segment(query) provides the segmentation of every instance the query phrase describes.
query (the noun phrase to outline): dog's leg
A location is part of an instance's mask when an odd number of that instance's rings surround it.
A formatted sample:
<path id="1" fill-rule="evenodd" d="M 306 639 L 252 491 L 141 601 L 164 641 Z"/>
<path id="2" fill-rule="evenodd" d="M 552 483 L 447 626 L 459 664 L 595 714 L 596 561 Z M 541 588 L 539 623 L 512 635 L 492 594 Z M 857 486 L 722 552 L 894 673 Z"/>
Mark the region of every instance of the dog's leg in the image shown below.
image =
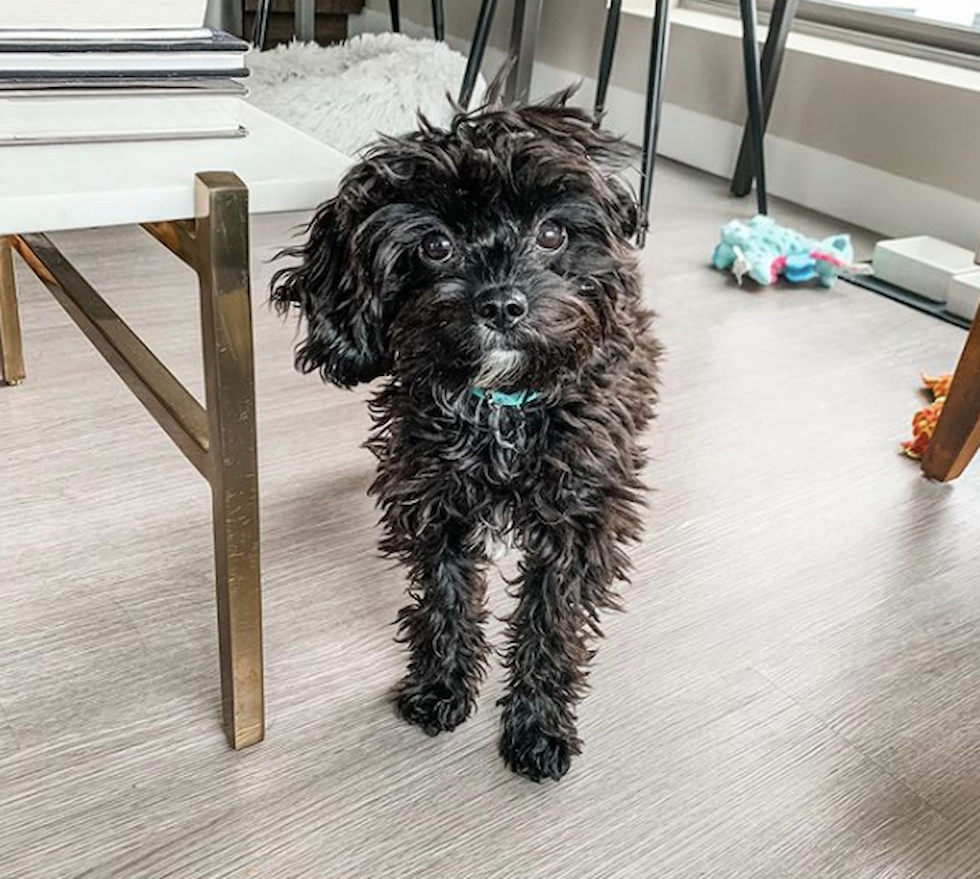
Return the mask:
<path id="1" fill-rule="evenodd" d="M 536 781 L 548 778 L 559 779 L 568 771 L 572 757 L 581 750 L 575 724 L 575 705 L 585 692 L 588 661 L 592 654 L 587 640 L 597 633 L 598 608 L 618 605 L 611 587 L 628 562 L 612 534 L 567 525 L 533 528 L 527 541 L 528 554 L 523 565 L 520 600 L 509 622 L 510 645 L 505 659 L 511 675 L 501 704 L 503 708 L 500 750 L 507 765 L 515 772 Z"/>
<path id="2" fill-rule="evenodd" d="M 485 673 L 488 646 L 483 633 L 485 581 L 474 554 L 465 548 L 461 529 L 444 529 L 440 540 L 419 540 L 412 549 L 411 570 L 413 603 L 399 611 L 400 638 L 409 645 L 411 652 L 408 674 L 395 690 L 398 713 L 407 721 L 419 726 L 430 736 L 453 729 L 465 720 L 474 708 L 479 684 Z"/>

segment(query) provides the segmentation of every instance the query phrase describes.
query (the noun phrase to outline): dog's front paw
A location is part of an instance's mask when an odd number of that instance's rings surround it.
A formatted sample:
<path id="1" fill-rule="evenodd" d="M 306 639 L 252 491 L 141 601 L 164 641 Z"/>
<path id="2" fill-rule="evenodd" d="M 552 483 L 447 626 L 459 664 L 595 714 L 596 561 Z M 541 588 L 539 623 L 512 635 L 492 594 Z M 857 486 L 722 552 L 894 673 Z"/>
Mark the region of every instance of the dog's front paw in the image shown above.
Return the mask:
<path id="1" fill-rule="evenodd" d="M 546 733 L 536 726 L 531 726 L 516 732 L 505 727 L 500 743 L 500 752 L 506 764 L 512 771 L 538 783 L 547 777 L 558 781 L 569 771 L 572 756 L 580 751 L 576 740 Z"/>
<path id="2" fill-rule="evenodd" d="M 435 736 L 444 731 L 451 731 L 468 718 L 474 702 L 466 690 L 455 690 L 450 686 L 442 682 L 431 683 L 407 678 L 396 687 L 395 702 L 397 713 L 406 721 L 421 728 L 428 735 Z"/>

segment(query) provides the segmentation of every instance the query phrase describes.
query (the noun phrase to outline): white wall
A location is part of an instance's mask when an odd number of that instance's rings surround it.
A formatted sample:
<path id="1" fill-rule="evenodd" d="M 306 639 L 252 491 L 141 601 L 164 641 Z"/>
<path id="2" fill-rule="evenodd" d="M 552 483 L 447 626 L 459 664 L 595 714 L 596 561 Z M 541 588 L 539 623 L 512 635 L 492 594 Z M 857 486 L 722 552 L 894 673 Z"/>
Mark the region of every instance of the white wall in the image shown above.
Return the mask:
<path id="1" fill-rule="evenodd" d="M 767 156 L 771 190 L 792 200 L 892 236 L 927 232 L 973 248 L 980 237 L 980 73 L 795 34 L 788 52 L 767 139 Z M 745 109 L 737 21 L 676 8 L 670 42 L 661 153 L 726 177 L 733 167 Z M 605 14 L 603 0 L 545 0 L 533 90 L 538 95 L 579 79 L 584 80 L 583 100 L 591 100 Z M 626 14 L 621 29 L 607 123 L 636 141 L 640 138 L 650 30 L 649 17 Z M 475 26 L 479 0 L 445 0 L 449 39 L 464 49 Z M 499 51 L 488 54 L 486 72 L 503 59 L 513 0 L 500 0 L 491 44 Z M 402 16 L 415 26 L 429 27 L 429 0 L 402 0 Z M 386 26 L 386 0 L 368 0 L 362 27 Z M 632 0 L 626 6 L 643 7 L 641 0 Z"/>

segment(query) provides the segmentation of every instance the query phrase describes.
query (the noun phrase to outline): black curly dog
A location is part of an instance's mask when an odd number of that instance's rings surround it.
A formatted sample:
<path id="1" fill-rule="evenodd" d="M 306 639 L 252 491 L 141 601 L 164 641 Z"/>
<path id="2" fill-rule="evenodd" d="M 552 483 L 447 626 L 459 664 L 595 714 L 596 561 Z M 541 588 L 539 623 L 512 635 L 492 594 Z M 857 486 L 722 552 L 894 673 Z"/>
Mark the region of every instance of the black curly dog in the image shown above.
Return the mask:
<path id="1" fill-rule="evenodd" d="M 457 117 L 447 131 L 422 122 L 419 132 L 383 140 L 348 172 L 336 197 L 319 207 L 304 245 L 284 251 L 301 261 L 276 273 L 272 298 L 283 312 L 295 303 L 306 322 L 306 336 L 296 350 L 297 367 L 344 387 L 388 375 L 371 406 L 376 425 L 368 445 L 380 461 L 374 486 L 387 532 L 381 548 L 407 564 L 413 603 L 399 613 L 400 633 L 412 650 L 407 675 L 396 690 L 397 712 L 430 735 L 454 729 L 473 711 L 490 650 L 483 631 L 487 538 L 508 538 L 524 553 L 517 580 L 519 603 L 509 622 L 508 685 L 502 700 L 501 754 L 512 770 L 535 780 L 563 777 L 581 744 L 576 732 L 575 704 L 582 696 L 600 609 L 618 606 L 614 583 L 625 577 L 629 562 L 622 546 L 639 535 L 644 452 L 638 441 L 655 403 L 657 345 L 644 307 L 632 238 L 637 221 L 636 203 L 615 176 L 630 154 L 617 138 L 594 128 L 589 114 L 567 106 L 569 91 L 536 106 L 489 106 Z"/>

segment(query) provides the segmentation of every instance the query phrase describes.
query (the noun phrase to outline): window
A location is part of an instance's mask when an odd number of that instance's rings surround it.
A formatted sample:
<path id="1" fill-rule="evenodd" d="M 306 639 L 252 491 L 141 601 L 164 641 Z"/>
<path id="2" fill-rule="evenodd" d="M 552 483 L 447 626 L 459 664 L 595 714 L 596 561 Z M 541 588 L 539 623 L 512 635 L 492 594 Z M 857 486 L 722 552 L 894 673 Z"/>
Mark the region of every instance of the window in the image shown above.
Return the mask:
<path id="1" fill-rule="evenodd" d="M 850 0 L 851 6 L 918 20 L 980 30 L 980 0 L 914 0 L 904 2 L 892 0 Z M 827 5 L 840 5 L 832 1 Z"/>
<path id="2" fill-rule="evenodd" d="M 816 33 L 925 57 L 935 57 L 973 67 L 980 65 L 980 0 L 846 0 L 800 0 L 797 17 L 801 30 L 808 29 Z M 688 5 L 723 7 L 733 11 L 737 8 L 737 0 L 688 0 Z M 760 11 L 765 15 L 777 0 L 759 0 Z"/>

